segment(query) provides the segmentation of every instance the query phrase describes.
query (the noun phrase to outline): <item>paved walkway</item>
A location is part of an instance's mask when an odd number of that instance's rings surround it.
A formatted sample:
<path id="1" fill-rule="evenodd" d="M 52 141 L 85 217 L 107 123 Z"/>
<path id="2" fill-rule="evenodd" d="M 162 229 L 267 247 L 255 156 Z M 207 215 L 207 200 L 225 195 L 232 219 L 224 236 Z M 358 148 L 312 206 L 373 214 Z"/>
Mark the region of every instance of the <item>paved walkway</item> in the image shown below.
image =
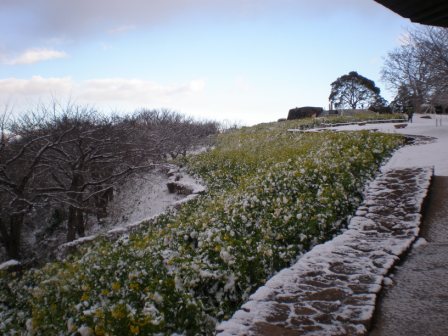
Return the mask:
<path id="1" fill-rule="evenodd" d="M 423 200 L 426 196 L 433 170 L 426 167 L 388 170 L 377 178 L 369 187 L 363 204 L 351 220 L 347 231 L 326 243 L 315 247 L 290 268 L 281 271 L 253 294 L 247 303 L 228 321 L 222 323 L 217 329 L 218 335 L 277 335 L 365 335 L 370 327 L 377 297 L 386 275 L 404 252 L 408 250 L 418 234 L 421 217 L 420 213 Z"/>
<path id="2" fill-rule="evenodd" d="M 421 336 L 430 335 L 448 335 L 448 208 L 448 176 L 435 176 L 430 191 L 430 200 L 423 219 L 421 235 L 428 243 L 414 248 L 410 254 L 392 274 L 393 285 L 386 288 L 379 303 L 371 336 L 404 336 L 417 335 Z"/>

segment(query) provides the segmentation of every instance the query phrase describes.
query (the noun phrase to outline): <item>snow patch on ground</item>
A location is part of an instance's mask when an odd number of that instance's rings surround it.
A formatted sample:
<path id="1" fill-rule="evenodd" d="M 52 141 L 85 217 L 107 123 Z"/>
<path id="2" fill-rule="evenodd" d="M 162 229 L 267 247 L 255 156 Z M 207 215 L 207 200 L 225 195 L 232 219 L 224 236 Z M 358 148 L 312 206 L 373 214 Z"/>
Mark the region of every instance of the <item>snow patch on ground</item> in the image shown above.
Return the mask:
<path id="1" fill-rule="evenodd" d="M 389 277 L 385 277 L 383 282 L 385 286 L 392 286 L 394 284 L 393 280 Z"/>
<path id="2" fill-rule="evenodd" d="M 12 259 L 10 260 L 9 260 L 0 264 L 0 270 L 5 270 L 9 268 L 14 266 L 18 266 L 22 264 L 19 261 Z"/>
<path id="3" fill-rule="evenodd" d="M 170 208 L 186 201 L 193 199 L 206 190 L 203 182 L 189 175 L 183 170 L 175 166 L 171 166 L 171 169 L 166 173 L 159 170 L 154 171 L 135 177 L 124 184 L 117 192 L 108 208 L 109 214 L 108 221 L 113 224 L 108 228 L 113 229 L 134 227 L 144 221 L 149 220 L 165 212 Z M 167 187 L 167 183 L 172 182 L 175 175 L 176 182 L 181 185 L 187 186 L 192 193 L 188 195 L 175 193 L 170 193 Z"/>
<path id="4" fill-rule="evenodd" d="M 67 249 L 96 239 L 98 235 L 105 234 L 112 237 L 116 237 L 126 233 L 130 230 L 160 215 L 170 209 L 193 199 L 206 190 L 203 182 L 194 178 L 178 167 L 171 165 L 169 170 L 159 169 L 136 175 L 117 188 L 112 201 L 108 204 L 108 217 L 102 220 L 100 224 L 91 225 L 86 228 L 87 237 L 82 237 L 71 242 L 62 244 L 58 247 L 58 258 L 64 257 Z M 186 186 L 191 193 L 188 195 L 176 193 L 170 193 L 166 184 L 175 180 L 178 185 Z"/>
<path id="5" fill-rule="evenodd" d="M 94 235 L 89 235 L 91 236 L 82 237 L 70 242 L 62 244 L 60 247 L 66 248 L 71 247 L 88 242 L 92 241 L 98 236 Z"/>
<path id="6" fill-rule="evenodd" d="M 129 224 L 136 223 L 146 220 L 165 211 L 174 203 L 183 198 L 182 195 L 168 193 L 167 183 L 169 179 L 166 175 L 160 172 L 150 172 L 143 175 L 137 176 L 128 181 L 118 190 L 108 208 L 110 217 L 106 220 L 112 224 L 110 228 L 123 227 Z"/>
<path id="7" fill-rule="evenodd" d="M 426 245 L 429 243 L 422 237 L 421 237 L 413 244 L 413 248 L 418 248 Z"/>

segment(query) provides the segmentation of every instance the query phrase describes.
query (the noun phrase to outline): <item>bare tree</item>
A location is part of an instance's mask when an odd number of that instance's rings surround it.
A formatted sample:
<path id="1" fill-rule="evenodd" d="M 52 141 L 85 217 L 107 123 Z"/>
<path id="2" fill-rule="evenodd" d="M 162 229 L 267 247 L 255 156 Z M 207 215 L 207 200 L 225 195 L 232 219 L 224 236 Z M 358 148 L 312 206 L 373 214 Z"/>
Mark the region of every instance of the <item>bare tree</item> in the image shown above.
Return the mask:
<path id="1" fill-rule="evenodd" d="M 35 191 L 59 202 L 65 203 L 68 207 L 67 240 L 70 241 L 85 234 L 85 215 L 90 213 L 99 216 L 99 211 L 103 213 L 111 190 L 116 183 L 130 175 L 134 171 L 150 166 L 148 162 L 147 151 L 134 141 L 135 130 L 126 123 L 121 122 L 119 118 L 101 116 L 95 110 L 77 106 L 68 106 L 62 112 L 55 114 L 40 127 L 39 131 L 50 134 L 53 140 L 62 137 L 63 141 L 59 141 L 57 146 L 46 153 L 44 159 L 47 169 L 41 171 L 39 177 L 41 182 Z"/>
<path id="2" fill-rule="evenodd" d="M 158 148 L 160 157 L 168 155 L 174 159 L 179 155 L 186 155 L 187 150 L 193 149 L 204 144 L 206 140 L 209 136 L 218 132 L 218 123 L 208 121 L 200 122 L 170 110 L 163 109 L 161 110 L 143 110 L 136 113 L 133 117 L 143 136 L 148 138 L 144 140 L 148 143 L 152 143 L 156 142 L 158 146 L 152 146 Z"/>
<path id="3" fill-rule="evenodd" d="M 145 165 L 143 151 L 127 140 L 133 131 L 109 118 L 102 117 L 92 110 L 75 106 L 68 106 L 62 110 L 55 106 L 54 110 L 41 107 L 39 112 L 31 112 L 20 119 L 2 126 L 2 141 L 0 149 L 0 198 L 1 206 L 0 229 L 0 240 L 10 258 L 20 258 L 21 236 L 24 218 L 34 207 L 43 206 L 48 208 L 53 204 L 64 204 L 68 209 L 68 217 L 67 240 L 73 240 L 77 235 L 84 236 L 84 214 L 96 212 L 97 199 L 104 195 L 115 183 Z"/>
<path id="4" fill-rule="evenodd" d="M 51 140 L 48 134 L 42 135 L 37 133 L 32 136 L 22 137 L 18 134 L 14 132 L 14 123 L 10 122 L 7 118 L 3 117 L 2 128 L 2 141 L 0 149 L 0 241 L 5 248 L 9 256 L 16 259 L 20 258 L 21 235 L 24 217 L 40 200 L 38 195 L 33 192 L 33 186 L 36 182 L 36 178 L 45 167 L 44 158 L 46 154 L 60 143 L 64 134 L 57 138 Z"/>
<path id="5" fill-rule="evenodd" d="M 382 72 L 382 79 L 389 84 L 391 88 L 396 90 L 397 94 L 396 100 L 402 100 L 403 92 L 407 91 L 415 111 L 420 112 L 422 103 L 431 103 L 442 97 L 446 97 L 448 89 L 448 28 L 424 27 L 409 32 L 407 39 L 402 46 L 389 53 L 386 59 Z"/>
<path id="6" fill-rule="evenodd" d="M 421 58 L 426 60 L 430 73 L 430 79 L 436 91 L 446 92 L 448 88 L 448 28 L 425 27 L 421 30 L 416 30 L 411 33 L 412 38 L 419 47 L 419 53 Z"/>
<path id="7" fill-rule="evenodd" d="M 21 237 L 24 219 L 32 210 L 37 208 L 50 210 L 62 207 L 67 216 L 67 241 L 84 236 L 86 218 L 90 215 L 94 215 L 98 218 L 105 216 L 107 204 L 111 198 L 115 185 L 138 170 L 150 168 L 164 161 L 167 153 L 173 156 L 186 153 L 187 149 L 198 145 L 200 141 L 217 130 L 216 123 L 198 122 L 174 112 L 166 110 L 146 110 L 130 116 L 123 117 L 102 115 L 92 108 L 70 104 L 63 106 L 55 102 L 50 106 L 41 106 L 16 120 L 7 122 L 5 116 L 1 118 L 0 169 L 0 242 L 6 249 L 10 258 L 20 258 Z"/>

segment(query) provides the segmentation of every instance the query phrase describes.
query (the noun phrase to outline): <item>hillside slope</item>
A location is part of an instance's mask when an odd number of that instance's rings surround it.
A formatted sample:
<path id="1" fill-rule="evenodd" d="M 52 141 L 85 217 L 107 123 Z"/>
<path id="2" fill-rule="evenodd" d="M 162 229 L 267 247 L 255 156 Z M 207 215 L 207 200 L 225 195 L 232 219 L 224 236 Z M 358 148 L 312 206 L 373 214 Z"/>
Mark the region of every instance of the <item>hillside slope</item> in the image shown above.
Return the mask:
<path id="1" fill-rule="evenodd" d="M 208 193 L 184 205 L 177 211 L 165 214 L 115 241 L 103 239 L 81 248 L 79 252 L 62 262 L 48 264 L 42 268 L 19 274 L 2 274 L 0 280 L 0 332 L 13 335 L 16 330 L 27 330 L 36 334 L 76 333 L 102 335 L 106 334 L 121 335 L 166 333 L 211 334 L 217 322 L 229 317 L 251 293 L 277 271 L 289 265 L 312 246 L 330 238 L 342 228 L 347 217 L 351 215 L 361 200 L 365 183 L 375 175 L 382 163 L 403 142 L 400 136 L 366 131 L 345 133 L 289 133 L 285 130 L 293 125 L 287 123 L 262 125 L 221 135 L 214 149 L 186 160 L 191 173 L 199 175 L 208 185 Z"/>

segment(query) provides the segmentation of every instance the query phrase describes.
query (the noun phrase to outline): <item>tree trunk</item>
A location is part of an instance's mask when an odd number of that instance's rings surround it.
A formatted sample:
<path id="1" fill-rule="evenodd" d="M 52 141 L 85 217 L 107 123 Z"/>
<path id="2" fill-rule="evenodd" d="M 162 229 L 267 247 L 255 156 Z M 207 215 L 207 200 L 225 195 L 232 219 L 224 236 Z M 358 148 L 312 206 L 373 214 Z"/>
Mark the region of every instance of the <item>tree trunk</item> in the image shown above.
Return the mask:
<path id="1" fill-rule="evenodd" d="M 79 237 L 84 237 L 85 235 L 85 224 L 83 212 L 81 210 L 77 209 L 77 214 L 76 229 Z"/>
<path id="2" fill-rule="evenodd" d="M 76 236 L 75 215 L 76 217 L 75 212 L 76 209 L 74 207 L 70 206 L 69 209 L 67 227 L 67 242 L 69 242 L 75 240 Z"/>
<path id="3" fill-rule="evenodd" d="M 95 198 L 95 210 L 98 222 L 100 222 L 102 218 L 103 218 L 107 217 L 108 213 L 107 212 L 107 207 L 110 201 L 113 200 L 113 187 L 110 187 L 105 191 L 101 194 L 97 195 Z"/>
<path id="4" fill-rule="evenodd" d="M 423 99 L 420 95 L 416 94 L 418 95 L 413 95 L 413 96 L 411 99 L 411 100 L 413 107 L 415 113 L 421 113 L 422 111 L 421 105 L 423 104 Z"/>
<path id="5" fill-rule="evenodd" d="M 83 214 L 82 210 L 79 209 L 72 206 L 70 206 L 69 209 L 68 219 L 67 232 L 67 243 L 76 239 L 76 235 L 78 232 L 78 235 L 82 237 L 85 235 L 84 226 Z"/>
<path id="6" fill-rule="evenodd" d="M 21 229 L 23 224 L 24 214 L 13 214 L 10 218 L 10 225 L 9 232 L 5 246 L 9 258 L 19 260 L 20 258 L 21 233 Z M 3 231 L 2 234 L 3 237 Z"/>
<path id="7" fill-rule="evenodd" d="M 69 209 L 68 221 L 67 234 L 67 243 L 76 239 L 76 232 L 80 237 L 84 236 L 84 230 L 83 211 L 75 206 L 70 206 Z M 75 170 L 72 180 L 70 188 L 70 192 L 74 193 L 72 200 L 74 204 L 78 205 L 82 204 L 82 198 L 79 194 L 82 188 L 81 188 L 84 182 L 84 177 L 79 173 Z M 83 168 L 81 164 L 80 169 Z"/>
<path id="8" fill-rule="evenodd" d="M 3 247 L 4 247 L 6 251 L 8 251 L 8 247 L 10 240 L 10 236 L 8 231 L 9 231 L 6 223 L 0 219 L 0 242 Z"/>

